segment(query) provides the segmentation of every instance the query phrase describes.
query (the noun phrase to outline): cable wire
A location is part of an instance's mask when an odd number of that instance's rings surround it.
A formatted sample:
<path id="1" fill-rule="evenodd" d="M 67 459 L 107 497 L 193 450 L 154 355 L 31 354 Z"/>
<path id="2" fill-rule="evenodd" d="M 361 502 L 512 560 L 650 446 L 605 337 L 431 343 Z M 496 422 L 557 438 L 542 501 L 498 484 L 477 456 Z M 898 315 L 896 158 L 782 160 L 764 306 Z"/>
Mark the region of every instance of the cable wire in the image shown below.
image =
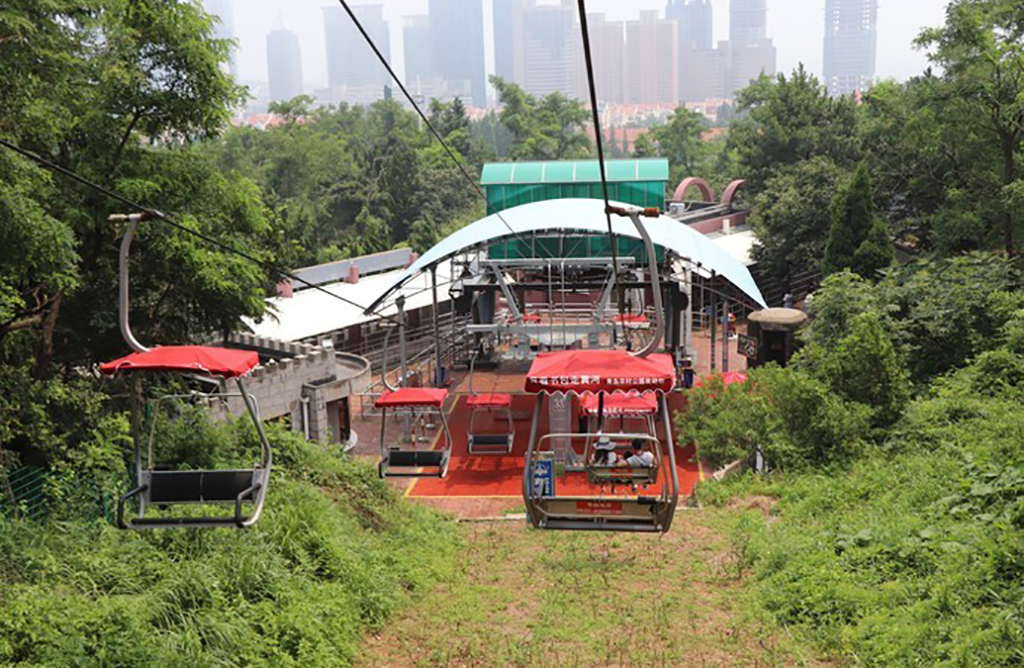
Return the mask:
<path id="1" fill-rule="evenodd" d="M 399 88 L 431 133 L 437 140 L 475 192 L 482 198 L 489 207 L 486 193 L 469 172 L 453 150 L 442 137 L 394 71 L 385 57 L 358 19 L 348 4 L 347 0 L 339 0 L 339 2 L 387 72 L 394 82 Z M 525 239 L 506 221 L 498 210 L 493 213 L 519 241 L 526 243 Z M 542 247 L 541 250 L 546 252 L 549 258 L 553 256 Z"/>
<path id="2" fill-rule="evenodd" d="M 623 313 L 624 292 L 619 279 L 618 262 L 615 238 L 612 227 L 609 195 L 603 151 L 602 131 L 600 124 L 594 73 L 586 12 L 585 0 L 578 0 L 583 46 L 583 51 L 586 67 L 595 138 L 607 225 L 608 235 L 610 242 L 612 262 L 617 291 L 617 302 L 620 319 Z"/>
<path id="3" fill-rule="evenodd" d="M 0 137 L 0 145 L 26 158 L 51 171 L 59 174 L 88 187 L 110 198 L 195 237 L 226 252 L 236 255 L 256 264 L 264 269 L 321 292 L 349 305 L 359 308 L 362 312 L 367 312 L 367 308 L 349 299 L 336 294 L 304 279 L 270 262 L 260 259 L 225 242 L 193 229 L 177 221 L 158 210 L 140 204 L 75 172 Z M 373 313 L 382 319 L 387 320 L 393 324 L 398 324 L 397 318 L 377 312 Z"/>

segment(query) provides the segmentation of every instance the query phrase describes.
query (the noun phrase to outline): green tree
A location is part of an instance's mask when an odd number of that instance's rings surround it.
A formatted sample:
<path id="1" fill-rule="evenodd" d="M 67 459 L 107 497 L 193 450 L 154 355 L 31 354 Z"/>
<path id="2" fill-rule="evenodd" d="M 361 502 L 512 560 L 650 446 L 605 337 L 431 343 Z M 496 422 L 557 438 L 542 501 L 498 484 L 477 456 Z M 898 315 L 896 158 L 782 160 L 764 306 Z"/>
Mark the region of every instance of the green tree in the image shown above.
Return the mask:
<path id="1" fill-rule="evenodd" d="M 738 459 L 751 461 L 759 448 L 771 468 L 797 471 L 817 467 L 826 467 L 846 462 L 859 452 L 868 433 L 870 408 L 847 401 L 830 390 L 828 385 L 799 369 L 770 366 L 751 370 L 745 383 L 723 386 L 720 381 L 711 382 L 689 394 L 687 412 L 678 417 L 683 437 L 695 442 L 701 457 L 706 458 L 714 468 Z"/>
<path id="2" fill-rule="evenodd" d="M 430 106 L 430 117 L 431 123 L 448 145 L 453 148 L 466 159 L 472 160 L 472 150 L 470 122 L 466 114 L 465 106 L 460 98 L 456 97 L 452 102 L 448 103 L 432 100 Z"/>
<path id="3" fill-rule="evenodd" d="M 653 127 L 650 131 L 651 138 L 658 148 L 658 154 L 668 159 L 675 176 L 670 180 L 677 182 L 686 176 L 695 174 L 699 165 L 707 152 L 707 148 L 701 137 L 708 125 L 703 115 L 680 106 L 670 116 L 667 123 Z"/>
<path id="4" fill-rule="evenodd" d="M 842 168 L 851 167 L 859 157 L 856 136 L 856 105 L 851 97 L 831 98 L 818 80 L 800 65 L 789 77 L 781 73 L 772 78 L 764 74 L 736 95 L 738 110 L 746 115 L 732 124 L 728 141 L 736 151 L 744 176 L 753 192 L 759 192 L 770 177 L 787 165 L 792 165 L 815 156 L 823 156 Z"/>
<path id="5" fill-rule="evenodd" d="M 887 321 L 877 312 L 868 311 L 855 314 L 849 322 L 846 333 L 827 348 L 820 345 L 808 345 L 794 359 L 794 366 L 806 369 L 844 398 L 871 408 L 873 415 L 873 424 L 877 427 L 886 427 L 893 424 L 901 415 L 909 400 L 911 387 L 908 374 L 890 334 Z"/>
<path id="6" fill-rule="evenodd" d="M 162 210 L 178 213 L 191 225 L 227 239 L 258 255 L 274 245 L 257 192 L 245 179 L 211 174 L 208 163 L 196 156 L 191 142 L 220 133 L 245 94 L 221 69 L 231 44 L 214 38 L 211 21 L 196 4 L 117 0 L 43 3 L 17 1 L 0 9 L 0 84 L 6 92 L 0 107 L 0 133 L 66 167 Z M 18 293 L 21 305 L 12 322 L 35 322 L 12 345 L 30 345 L 38 373 L 48 373 L 56 356 L 63 366 L 91 364 L 99 357 L 121 349 L 116 324 L 115 254 L 111 252 L 118 230 L 104 219 L 119 206 L 96 192 L 45 178 L 19 158 L 5 157 L 15 206 L 7 215 L 18 217 L 28 213 L 47 234 L 41 237 L 21 223 L 3 221 L 4 230 L 13 236 L 20 230 L 38 236 L 34 242 L 9 238 L 12 248 L 36 244 L 35 257 L 65 258 L 44 277 L 41 264 L 1 294 Z M 136 297 L 141 323 L 161 323 L 160 331 L 170 342 L 192 338 L 202 332 L 235 327 L 239 316 L 262 313 L 262 293 L 268 279 L 264 271 L 241 265 L 153 222 L 139 239 L 147 261 L 136 270 Z"/>
<path id="7" fill-rule="evenodd" d="M 146 205 L 174 213 L 184 226 L 217 237 L 257 257 L 273 258 L 280 242 L 254 183 L 236 173 L 220 174 L 194 144 L 220 134 L 245 94 L 222 70 L 231 44 L 213 37 L 212 22 L 196 3 L 168 3 L 155 0 L 12 0 L 0 9 L 0 135 Z M 0 449 L 19 451 L 23 462 L 85 470 L 120 468 L 125 424 L 93 381 L 82 374 L 96 362 L 126 352 L 117 325 L 117 228 L 106 217 L 123 207 L 92 190 L 49 173 L 19 156 L 0 150 L 0 396 Z M 238 328 L 240 317 L 262 314 L 267 286 L 275 279 L 259 266 L 221 252 L 155 220 L 141 227 L 133 260 L 133 316 L 138 334 L 146 341 L 179 342 Z"/>
<path id="8" fill-rule="evenodd" d="M 1024 62 L 1024 6 L 1014 0 L 954 0 L 947 6 L 945 26 L 923 30 L 916 44 L 930 49 L 929 59 L 944 70 L 940 90 L 952 105 L 960 108 L 959 117 L 983 128 L 997 148 L 1000 167 L 999 181 L 1003 200 L 1015 189 L 1020 177 L 1019 166 L 1024 154 Z M 1002 244 L 1007 253 L 1014 253 L 1021 215 L 1015 207 L 1004 204 L 1000 213 Z"/>
<path id="9" fill-rule="evenodd" d="M 875 215 L 868 169 L 866 162 L 860 162 L 850 182 L 836 193 L 832 205 L 831 223 L 822 264 L 823 269 L 827 274 L 850 268 L 865 277 L 874 275 L 877 270 L 891 263 L 893 256 L 892 242 L 888 238 L 884 225 Z"/>
<path id="10" fill-rule="evenodd" d="M 632 157 L 639 158 L 647 158 L 657 155 L 657 149 L 652 141 L 650 131 L 641 133 L 633 143 L 633 148 Z"/>
<path id="11" fill-rule="evenodd" d="M 815 157 L 780 169 L 765 184 L 764 188 L 755 196 L 752 204 L 750 222 L 757 235 L 757 244 L 753 250 L 753 257 L 768 274 L 787 284 L 791 274 L 811 267 L 817 258 L 822 257 L 829 230 L 831 200 L 844 177 L 842 170 L 824 156 Z"/>
<path id="12" fill-rule="evenodd" d="M 585 157 L 591 154 L 592 143 L 584 130 L 589 118 L 587 110 L 579 100 L 568 98 L 560 92 L 553 92 L 539 99 L 527 93 L 519 86 L 492 75 L 490 81 L 497 91 L 502 108 L 500 120 L 513 134 L 513 143 L 508 155 L 514 159 L 531 160 L 559 160 Z"/>
<path id="13" fill-rule="evenodd" d="M 315 102 L 315 98 L 311 96 L 303 94 L 295 97 L 289 100 L 272 101 L 268 107 L 268 111 L 272 114 L 282 116 L 288 123 L 292 123 L 299 119 L 309 117 L 310 107 Z"/>

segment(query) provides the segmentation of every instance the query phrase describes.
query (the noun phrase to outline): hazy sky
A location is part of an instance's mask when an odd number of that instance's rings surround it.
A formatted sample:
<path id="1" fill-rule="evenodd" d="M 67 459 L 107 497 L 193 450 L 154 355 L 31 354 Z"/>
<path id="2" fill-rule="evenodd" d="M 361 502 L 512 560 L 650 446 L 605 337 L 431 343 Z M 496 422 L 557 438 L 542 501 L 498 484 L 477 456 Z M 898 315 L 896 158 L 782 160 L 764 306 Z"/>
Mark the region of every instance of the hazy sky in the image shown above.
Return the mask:
<path id="1" fill-rule="evenodd" d="M 325 49 L 321 7 L 333 4 L 330 0 L 233 0 L 235 31 L 240 41 L 239 74 L 242 81 L 266 81 L 265 37 L 279 14 L 299 35 L 302 47 L 304 77 L 308 86 L 326 85 Z M 921 72 L 927 65 L 926 54 L 913 48 L 911 41 L 923 27 L 942 24 L 945 0 L 879 0 L 877 76 L 903 79 Z M 768 33 L 777 48 L 777 66 L 780 71 L 790 71 L 801 61 L 816 75 L 821 75 L 825 0 L 768 0 Z M 354 4 L 383 4 L 386 19 L 390 22 L 392 62 L 400 75 L 404 75 L 402 40 L 403 16 L 427 13 L 427 0 L 355 0 Z M 587 0 L 587 12 L 604 12 L 610 20 L 634 19 L 642 8 L 664 10 L 666 0 Z M 729 0 L 711 0 L 714 12 L 714 35 L 716 40 L 727 39 Z M 483 0 L 484 9 L 486 65 L 488 73 L 493 71 L 491 0 Z M 551 4 L 554 0 L 540 0 L 542 4 Z"/>

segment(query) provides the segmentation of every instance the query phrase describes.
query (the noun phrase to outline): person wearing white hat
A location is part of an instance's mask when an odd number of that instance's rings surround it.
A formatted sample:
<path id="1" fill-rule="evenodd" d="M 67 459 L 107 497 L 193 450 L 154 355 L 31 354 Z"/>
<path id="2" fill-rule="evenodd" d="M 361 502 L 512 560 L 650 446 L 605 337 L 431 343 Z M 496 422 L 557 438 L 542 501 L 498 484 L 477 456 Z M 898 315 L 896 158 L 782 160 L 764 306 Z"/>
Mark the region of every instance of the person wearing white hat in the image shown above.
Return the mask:
<path id="1" fill-rule="evenodd" d="M 602 466 L 615 466 L 618 462 L 618 457 L 615 451 L 614 445 L 608 437 L 604 435 L 600 435 L 594 447 L 594 452 L 592 460 L 595 465 Z"/>

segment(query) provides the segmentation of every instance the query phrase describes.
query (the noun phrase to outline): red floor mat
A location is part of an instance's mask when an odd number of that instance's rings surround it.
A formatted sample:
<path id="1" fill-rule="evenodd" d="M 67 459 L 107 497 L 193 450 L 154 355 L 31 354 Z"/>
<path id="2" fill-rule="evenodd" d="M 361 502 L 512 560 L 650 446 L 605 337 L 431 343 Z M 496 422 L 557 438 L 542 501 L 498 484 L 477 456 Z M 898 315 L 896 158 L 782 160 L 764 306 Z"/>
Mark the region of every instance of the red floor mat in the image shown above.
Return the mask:
<path id="1" fill-rule="evenodd" d="M 513 401 L 513 413 L 525 417 L 515 422 L 516 431 L 513 452 L 508 455 L 470 455 L 467 450 L 467 431 L 469 420 L 469 409 L 465 406 L 465 397 L 459 397 L 448 416 L 454 446 L 446 479 L 418 478 L 408 488 L 407 495 L 417 497 L 521 497 L 524 456 L 528 443 L 530 428 L 530 417 L 534 404 L 533 395 L 517 395 Z M 694 455 L 692 446 L 675 449 L 681 495 L 688 495 L 701 477 L 701 467 L 691 460 Z M 598 495 L 599 488 L 586 483 L 582 475 L 570 475 L 568 479 L 557 480 L 559 495 L 585 494 Z M 540 434 L 547 431 L 547 410 L 541 417 Z M 648 494 L 657 493 L 660 487 L 654 484 L 644 491 Z M 488 429 L 486 420 L 478 420 L 478 428 Z"/>

